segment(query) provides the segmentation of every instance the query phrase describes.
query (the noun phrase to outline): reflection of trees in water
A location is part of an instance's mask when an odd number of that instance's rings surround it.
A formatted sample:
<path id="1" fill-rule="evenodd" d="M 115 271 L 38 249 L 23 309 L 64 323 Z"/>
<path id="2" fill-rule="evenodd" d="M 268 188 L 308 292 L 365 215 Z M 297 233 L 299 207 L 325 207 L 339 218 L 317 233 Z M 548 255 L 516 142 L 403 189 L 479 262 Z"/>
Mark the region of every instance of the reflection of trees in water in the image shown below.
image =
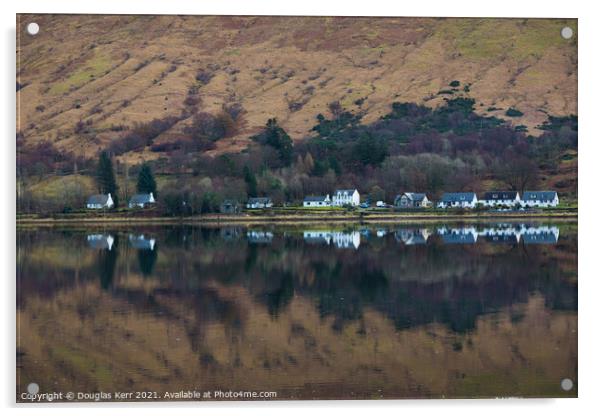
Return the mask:
<path id="1" fill-rule="evenodd" d="M 153 250 L 146 249 L 142 249 L 137 251 L 138 262 L 141 272 L 144 276 L 150 276 L 153 272 L 154 267 L 157 259 L 158 253 L 158 246 L 155 246 Z"/>
<path id="2" fill-rule="evenodd" d="M 409 246 L 395 240 L 392 233 L 372 243 L 363 243 L 358 250 L 338 250 L 332 246 L 305 243 L 299 234 L 286 237 L 276 232 L 270 245 L 249 244 L 246 238 L 236 237 L 241 233 L 227 233 L 229 238 L 224 239 L 222 230 L 187 227 L 172 227 L 155 231 L 165 260 L 158 264 L 156 250 L 138 251 L 138 262 L 142 274 L 161 280 L 160 289 L 139 293 L 140 299 L 129 299 L 152 310 L 157 307 L 152 296 L 167 295 L 197 307 L 196 302 L 207 302 L 207 298 L 191 294 L 208 290 L 217 283 L 227 286 L 242 286 L 275 317 L 281 315 L 291 302 L 294 293 L 312 300 L 321 315 L 335 317 L 334 329 L 341 329 L 346 322 L 360 320 L 366 307 L 379 311 L 401 329 L 440 321 L 455 331 L 471 330 L 480 315 L 497 311 L 506 306 L 525 301 L 536 291 L 544 295 L 547 308 L 575 311 L 577 306 L 577 283 L 566 276 L 576 272 L 576 236 L 568 234 L 555 246 L 504 245 L 500 244 L 445 245 L 435 238 L 427 244 Z M 75 283 L 73 269 L 28 264 L 21 253 L 17 258 L 25 293 L 20 293 L 21 297 L 44 290 L 50 294 Z M 79 280 L 94 276 L 104 289 L 113 286 L 115 275 L 123 270 L 120 265 L 127 263 L 127 256 L 118 257 L 118 251 L 126 249 L 116 241 L 111 251 L 98 251 L 98 260 L 94 267 L 81 270 Z M 49 233 L 45 242 L 26 236 L 21 251 L 37 244 L 69 245 L 74 236 Z M 216 306 L 213 315 L 226 314 L 228 309 Z M 211 304 L 219 305 L 219 296 L 214 293 Z M 36 277 L 42 275 L 48 280 L 39 285 Z M 199 326 L 204 317 L 199 314 L 198 321 L 190 327 Z M 225 315 L 219 318 L 233 324 Z"/>
<path id="3" fill-rule="evenodd" d="M 98 273 L 100 280 L 101 288 L 106 289 L 111 287 L 114 279 L 117 262 L 119 247 L 119 238 L 117 234 L 115 234 L 113 245 L 111 250 L 98 250 Z"/>
<path id="4" fill-rule="evenodd" d="M 266 279 L 264 291 L 255 297 L 266 305 L 269 313 L 273 316 L 278 316 L 279 312 L 283 310 L 288 305 L 292 298 L 294 293 L 294 274 L 290 271 L 276 271 L 265 276 Z"/>

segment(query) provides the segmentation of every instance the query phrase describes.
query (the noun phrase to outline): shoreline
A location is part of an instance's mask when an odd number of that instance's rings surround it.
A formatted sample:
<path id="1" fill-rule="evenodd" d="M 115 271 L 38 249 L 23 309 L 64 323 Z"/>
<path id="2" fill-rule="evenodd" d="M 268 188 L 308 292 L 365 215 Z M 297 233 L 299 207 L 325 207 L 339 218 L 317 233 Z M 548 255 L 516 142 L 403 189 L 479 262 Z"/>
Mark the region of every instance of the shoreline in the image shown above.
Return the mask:
<path id="1" fill-rule="evenodd" d="M 84 225 L 88 226 L 101 225 L 243 225 L 266 224 L 297 224 L 320 223 L 418 223 L 447 222 L 480 222 L 503 221 L 517 222 L 523 220 L 547 220 L 577 222 L 578 218 L 577 210 L 571 211 L 546 211 L 531 213 L 520 212 L 500 213 L 483 212 L 479 213 L 410 213 L 406 212 L 400 213 L 331 213 L 326 215 L 322 213 L 290 214 L 260 213 L 231 215 L 225 214 L 212 214 L 190 217 L 125 217 L 115 216 L 70 218 L 66 217 L 30 218 L 16 218 L 16 227 L 67 225 Z"/>

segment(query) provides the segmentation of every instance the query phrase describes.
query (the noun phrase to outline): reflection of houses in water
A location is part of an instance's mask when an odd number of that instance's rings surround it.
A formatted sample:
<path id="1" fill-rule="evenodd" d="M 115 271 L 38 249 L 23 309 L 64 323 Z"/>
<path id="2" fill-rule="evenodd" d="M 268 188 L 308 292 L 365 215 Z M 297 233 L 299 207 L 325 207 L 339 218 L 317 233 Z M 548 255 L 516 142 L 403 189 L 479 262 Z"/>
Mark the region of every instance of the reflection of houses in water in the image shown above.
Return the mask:
<path id="1" fill-rule="evenodd" d="M 271 244 L 273 237 L 273 233 L 268 231 L 259 231 L 251 230 L 247 232 L 247 238 L 249 243 L 258 244 Z"/>
<path id="2" fill-rule="evenodd" d="M 129 234 L 129 240 L 132 247 L 138 250 L 154 250 L 156 241 L 154 238 L 147 237 L 143 234 L 137 235 Z"/>
<path id="3" fill-rule="evenodd" d="M 398 242 L 402 242 L 406 245 L 411 245 L 426 244 L 428 239 L 431 234 L 429 230 L 425 228 L 419 229 L 400 229 L 395 231 L 395 238 Z"/>
<path id="4" fill-rule="evenodd" d="M 538 227 L 524 225 L 521 229 L 521 233 L 523 240 L 524 244 L 555 244 L 558 242 L 559 234 L 559 228 L 555 226 L 536 226 Z"/>
<path id="5" fill-rule="evenodd" d="M 522 238 L 524 244 L 556 244 L 559 237 L 559 228 L 555 226 L 537 226 L 522 224 L 496 224 L 498 225 L 483 228 L 478 232 L 475 227 L 453 228 L 442 227 L 438 229 L 437 233 L 442 236 L 444 243 L 472 244 L 476 242 L 478 238 L 490 243 L 495 243 L 518 244 Z"/>
<path id="6" fill-rule="evenodd" d="M 325 244 L 329 245 L 332 239 L 331 232 L 327 231 L 304 231 L 303 236 L 305 242 L 312 244 Z"/>
<path id="7" fill-rule="evenodd" d="M 236 240 L 240 238 L 242 234 L 242 228 L 238 227 L 226 227 L 220 229 L 220 234 L 221 238 L 227 241 L 231 241 Z"/>
<path id="8" fill-rule="evenodd" d="M 338 248 L 352 248 L 358 249 L 360 245 L 360 232 L 354 231 L 349 233 L 339 232 L 332 232 L 332 238 L 333 244 Z"/>
<path id="9" fill-rule="evenodd" d="M 445 244 L 473 244 L 477 242 L 478 234 L 475 227 L 453 228 L 442 227 L 442 228 L 437 229 L 437 233 L 441 236 Z"/>
<path id="10" fill-rule="evenodd" d="M 512 225 L 501 224 L 495 227 L 489 227 L 485 228 L 478 232 L 479 238 L 482 238 L 486 241 L 492 243 L 498 243 L 515 244 L 519 243 L 521 234 L 519 227 Z"/>
<path id="11" fill-rule="evenodd" d="M 376 236 L 379 238 L 381 238 L 387 235 L 388 231 L 385 229 L 378 229 L 376 232 Z"/>
<path id="12" fill-rule="evenodd" d="M 361 235 L 359 231 L 346 232 L 315 230 L 308 231 L 304 231 L 303 235 L 305 243 L 316 244 L 323 244 L 330 245 L 331 243 L 338 248 L 353 248 L 358 249 L 361 243 Z"/>
<path id="13" fill-rule="evenodd" d="M 367 239 L 369 239 L 371 235 L 371 230 L 367 228 L 362 228 L 364 229 L 360 229 L 359 232 L 360 236 L 362 236 Z"/>
<path id="14" fill-rule="evenodd" d="M 98 234 L 92 234 L 87 236 L 87 241 L 89 246 L 94 249 L 107 250 L 111 250 L 113 246 L 114 241 L 114 237 L 110 235 Z"/>

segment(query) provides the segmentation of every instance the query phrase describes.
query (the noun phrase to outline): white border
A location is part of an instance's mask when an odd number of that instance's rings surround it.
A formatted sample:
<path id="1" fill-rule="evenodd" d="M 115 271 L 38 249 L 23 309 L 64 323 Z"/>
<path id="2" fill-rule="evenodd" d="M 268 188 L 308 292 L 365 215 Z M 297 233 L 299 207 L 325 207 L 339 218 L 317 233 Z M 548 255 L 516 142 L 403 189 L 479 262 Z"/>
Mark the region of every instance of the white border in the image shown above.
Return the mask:
<path id="1" fill-rule="evenodd" d="M 506 0 L 498 2 L 459 0 L 452 1 L 334 0 L 304 0 L 295 2 L 258 0 L 187 0 L 137 0 L 70 1 L 66 0 L 14 0 L 1 2 L 2 52 L 0 68 L 2 72 L 0 111 L 4 135 L 1 141 L 2 173 L 0 209 L 3 218 L 1 257 L 4 272 L 1 276 L 4 284 L 2 303 L 4 336 L 1 343 L 3 370 L 0 379 L 1 403 L 15 413 L 15 346 L 15 232 L 14 228 L 15 162 L 15 12 L 50 13 L 227 14 L 377 16 L 564 17 L 579 18 L 579 194 L 580 198 L 579 241 L 579 399 L 533 400 L 454 400 L 362 402 L 357 401 L 248 403 L 220 402 L 216 403 L 128 404 L 129 410 L 163 415 L 167 406 L 179 413 L 216 413 L 231 414 L 233 410 L 244 410 L 252 414 L 300 414 L 337 411 L 355 415 L 374 409 L 381 413 L 397 414 L 401 412 L 429 414 L 493 415 L 513 413 L 544 412 L 548 415 L 591 413 L 600 408 L 599 395 L 602 346 L 600 333 L 602 274 L 596 256 L 600 256 L 597 245 L 599 238 L 597 212 L 602 206 L 602 193 L 598 181 L 600 177 L 599 161 L 602 156 L 602 111 L 600 107 L 602 78 L 599 38 L 602 39 L 602 17 L 594 2 L 562 1 L 528 2 L 524 0 Z M 101 408 L 95 405 L 18 406 L 27 412 L 37 408 L 48 414 L 79 414 L 83 411 L 92 415 L 119 409 L 124 404 L 104 404 Z"/>

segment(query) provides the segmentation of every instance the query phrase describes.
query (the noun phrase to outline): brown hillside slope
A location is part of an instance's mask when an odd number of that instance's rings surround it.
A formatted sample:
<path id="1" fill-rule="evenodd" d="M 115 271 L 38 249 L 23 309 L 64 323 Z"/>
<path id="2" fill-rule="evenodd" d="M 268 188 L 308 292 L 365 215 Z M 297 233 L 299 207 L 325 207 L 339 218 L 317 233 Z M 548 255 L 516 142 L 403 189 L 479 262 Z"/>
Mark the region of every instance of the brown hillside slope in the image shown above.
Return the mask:
<path id="1" fill-rule="evenodd" d="M 237 136 L 221 140 L 214 152 L 240 149 L 246 145 L 248 136 L 265 124 L 267 118 L 275 116 L 295 140 L 308 135 L 318 113 L 327 113 L 328 102 L 339 99 L 346 109 L 365 112 L 364 122 L 373 121 L 388 111 L 392 101 L 408 101 L 437 106 L 445 96 L 438 91 L 447 89 L 453 79 L 470 86 L 469 95 L 476 99 L 478 111 L 502 117 L 509 107 L 518 108 L 525 115 L 512 119 L 513 124 L 525 124 L 533 134 L 540 134 L 535 128 L 547 115 L 576 114 L 577 74 L 577 41 L 562 39 L 560 29 L 568 24 L 577 32 L 577 20 L 505 19 L 362 18 L 266 17 L 240 17 L 20 15 L 18 19 L 17 75 L 19 84 L 17 128 L 27 142 L 50 140 L 59 147 L 92 156 L 119 134 L 111 126 L 126 126 L 164 116 L 181 114 L 188 89 L 197 84 L 202 102 L 199 110 L 215 113 L 226 103 L 240 103 L 245 111 Z M 173 140 L 190 120 L 184 120 L 158 138 L 157 142 Z M 26 34 L 25 27 L 29 21 L 38 21 L 42 30 L 35 38 Z M 73 131 L 79 120 L 88 123 L 93 133 L 85 137 Z M 194 79 L 200 69 L 212 77 L 206 85 Z M 146 152 L 127 157 L 151 157 L 151 152 Z"/>

